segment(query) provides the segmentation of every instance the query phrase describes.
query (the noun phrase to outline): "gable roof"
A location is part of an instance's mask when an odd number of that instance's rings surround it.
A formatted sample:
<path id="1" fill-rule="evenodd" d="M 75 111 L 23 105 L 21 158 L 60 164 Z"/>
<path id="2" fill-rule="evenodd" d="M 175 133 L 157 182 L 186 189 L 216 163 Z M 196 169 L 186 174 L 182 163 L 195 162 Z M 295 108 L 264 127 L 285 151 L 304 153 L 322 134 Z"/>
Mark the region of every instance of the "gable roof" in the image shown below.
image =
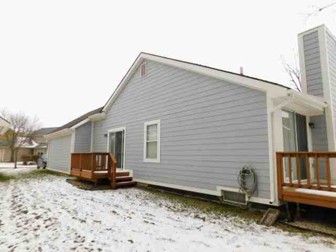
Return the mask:
<path id="1" fill-rule="evenodd" d="M 36 135 L 46 135 L 52 132 L 58 128 L 56 127 L 48 127 L 46 128 L 42 128 L 36 131 L 35 132 Z"/>
<path id="2" fill-rule="evenodd" d="M 105 112 L 112 104 L 116 98 L 120 93 L 140 64 L 145 60 L 149 60 L 183 69 L 189 71 L 212 77 L 229 81 L 243 86 L 247 86 L 251 88 L 263 91 L 271 90 L 273 88 L 276 93 L 276 89 L 291 89 L 291 87 L 278 83 L 246 75 L 245 75 L 208 66 L 190 62 L 176 59 L 153 54 L 141 52 L 135 60 L 111 96 L 102 109 L 102 112 Z"/>
<path id="3" fill-rule="evenodd" d="M 4 118 L 0 116 L 0 135 L 5 134 L 11 127 L 11 125 L 9 121 Z"/>
<path id="4" fill-rule="evenodd" d="M 126 86 L 128 81 L 141 63 L 145 60 L 149 60 L 183 69 L 204 75 L 212 77 L 229 81 L 243 86 L 247 86 L 251 88 L 263 91 L 268 91 L 273 89 L 276 94 L 279 90 L 283 91 L 291 88 L 282 84 L 254 77 L 220 69 L 195 63 L 162 56 L 143 52 L 141 52 L 132 64 L 125 75 L 122 79 L 113 93 L 104 106 L 91 111 L 86 113 L 75 119 L 47 133 L 48 135 L 52 135 L 57 132 L 67 130 L 83 122 L 91 116 L 99 113 L 104 114 L 113 103 L 117 97 L 122 91 L 125 86 Z"/>
<path id="5" fill-rule="evenodd" d="M 9 124 L 10 124 L 10 122 L 1 116 L 0 115 L 0 120 L 1 120 Z"/>
<path id="6" fill-rule="evenodd" d="M 103 107 L 98 107 L 100 108 L 95 109 L 84 114 L 69 122 L 61 126 L 56 128 L 47 134 L 50 134 L 66 129 L 70 128 L 80 123 L 85 120 L 90 116 L 101 112 L 102 108 Z"/>

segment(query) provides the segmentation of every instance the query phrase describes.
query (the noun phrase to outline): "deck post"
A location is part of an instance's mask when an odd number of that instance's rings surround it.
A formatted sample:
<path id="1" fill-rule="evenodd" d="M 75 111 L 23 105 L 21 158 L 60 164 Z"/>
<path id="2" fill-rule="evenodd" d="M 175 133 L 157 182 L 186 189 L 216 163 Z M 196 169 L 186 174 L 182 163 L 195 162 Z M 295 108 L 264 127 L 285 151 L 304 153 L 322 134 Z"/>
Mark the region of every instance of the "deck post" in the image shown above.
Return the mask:
<path id="1" fill-rule="evenodd" d="M 299 153 L 297 154 L 296 155 L 296 169 L 297 175 L 298 187 L 301 187 L 301 157 Z"/>
<path id="2" fill-rule="evenodd" d="M 316 168 L 317 185 L 317 189 L 318 189 L 322 188 L 320 186 L 320 167 L 319 160 L 319 156 L 316 152 L 315 156 Z"/>
<path id="3" fill-rule="evenodd" d="M 91 170 L 94 171 L 95 169 L 95 163 L 94 165 L 95 156 L 94 155 L 96 154 L 92 153 L 91 154 Z"/>
<path id="4" fill-rule="evenodd" d="M 79 165 L 80 173 L 82 173 L 82 156 L 83 155 L 79 154 Z"/>
<path id="5" fill-rule="evenodd" d="M 310 188 L 311 186 L 311 181 L 310 168 L 309 155 L 307 154 L 306 153 L 305 158 L 306 169 L 307 177 L 307 187 Z"/>
<path id="6" fill-rule="evenodd" d="M 331 188 L 331 178 L 330 163 L 330 159 L 328 156 L 326 159 L 326 166 L 327 172 L 326 170 L 327 183 L 328 189 L 330 192 Z"/>

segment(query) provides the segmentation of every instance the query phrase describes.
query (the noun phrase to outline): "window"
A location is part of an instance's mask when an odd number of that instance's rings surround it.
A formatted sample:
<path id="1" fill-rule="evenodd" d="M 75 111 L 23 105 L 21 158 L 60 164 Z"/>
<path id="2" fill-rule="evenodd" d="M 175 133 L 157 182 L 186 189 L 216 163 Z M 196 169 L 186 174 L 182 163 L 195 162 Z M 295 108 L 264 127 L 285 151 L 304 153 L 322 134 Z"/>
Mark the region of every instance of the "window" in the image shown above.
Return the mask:
<path id="1" fill-rule="evenodd" d="M 160 121 L 158 120 L 156 121 L 146 122 L 144 125 L 144 161 L 147 162 L 160 162 Z"/>
<path id="2" fill-rule="evenodd" d="M 297 140 L 296 136 L 295 117 L 295 113 L 286 111 L 282 111 L 282 119 L 283 135 L 284 151 L 297 151 Z"/>

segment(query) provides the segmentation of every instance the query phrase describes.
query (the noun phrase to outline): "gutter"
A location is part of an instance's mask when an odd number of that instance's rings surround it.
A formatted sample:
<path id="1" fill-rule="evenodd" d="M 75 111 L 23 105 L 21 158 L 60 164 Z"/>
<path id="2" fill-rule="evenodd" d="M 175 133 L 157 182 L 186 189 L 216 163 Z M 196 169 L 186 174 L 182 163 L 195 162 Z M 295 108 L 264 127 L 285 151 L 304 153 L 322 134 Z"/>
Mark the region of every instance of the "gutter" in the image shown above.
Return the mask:
<path id="1" fill-rule="evenodd" d="M 93 122 L 102 120 L 106 118 L 106 114 L 105 112 L 102 112 L 88 116 L 88 120 L 90 121 L 94 121 Z"/>
<path id="2" fill-rule="evenodd" d="M 56 132 L 48 134 L 49 135 L 45 135 L 45 136 L 47 140 L 47 141 L 60 137 L 64 136 L 69 135 L 71 134 L 73 130 L 69 128 L 67 128 Z"/>

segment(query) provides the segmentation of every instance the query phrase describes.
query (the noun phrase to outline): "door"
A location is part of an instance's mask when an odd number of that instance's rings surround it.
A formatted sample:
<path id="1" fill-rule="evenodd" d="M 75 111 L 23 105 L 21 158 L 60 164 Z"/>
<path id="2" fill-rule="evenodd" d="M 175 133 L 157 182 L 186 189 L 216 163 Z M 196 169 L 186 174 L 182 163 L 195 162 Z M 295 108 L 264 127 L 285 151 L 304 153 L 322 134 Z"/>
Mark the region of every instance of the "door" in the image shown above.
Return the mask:
<path id="1" fill-rule="evenodd" d="M 302 115 L 293 112 L 283 111 L 282 113 L 283 133 L 284 147 L 284 151 L 289 152 L 301 152 L 308 151 L 307 130 L 306 117 Z M 301 179 L 306 179 L 307 177 L 306 163 L 303 158 L 300 162 L 300 167 Z M 292 159 L 292 167 L 296 167 L 295 159 Z M 296 172 L 297 171 L 293 170 L 293 177 L 296 177 Z"/>
<path id="2" fill-rule="evenodd" d="M 307 152 L 308 150 L 307 131 L 306 117 L 302 115 L 298 114 L 296 114 L 296 122 L 297 142 L 297 151 L 302 152 Z M 306 179 L 307 177 L 307 171 L 305 159 L 301 159 L 300 162 L 301 174 L 301 178 Z"/>
<path id="3" fill-rule="evenodd" d="M 120 130 L 116 131 L 113 131 L 109 132 L 109 152 L 115 156 L 117 161 L 117 168 L 119 168 L 123 169 L 124 167 L 124 142 L 125 130 Z"/>

